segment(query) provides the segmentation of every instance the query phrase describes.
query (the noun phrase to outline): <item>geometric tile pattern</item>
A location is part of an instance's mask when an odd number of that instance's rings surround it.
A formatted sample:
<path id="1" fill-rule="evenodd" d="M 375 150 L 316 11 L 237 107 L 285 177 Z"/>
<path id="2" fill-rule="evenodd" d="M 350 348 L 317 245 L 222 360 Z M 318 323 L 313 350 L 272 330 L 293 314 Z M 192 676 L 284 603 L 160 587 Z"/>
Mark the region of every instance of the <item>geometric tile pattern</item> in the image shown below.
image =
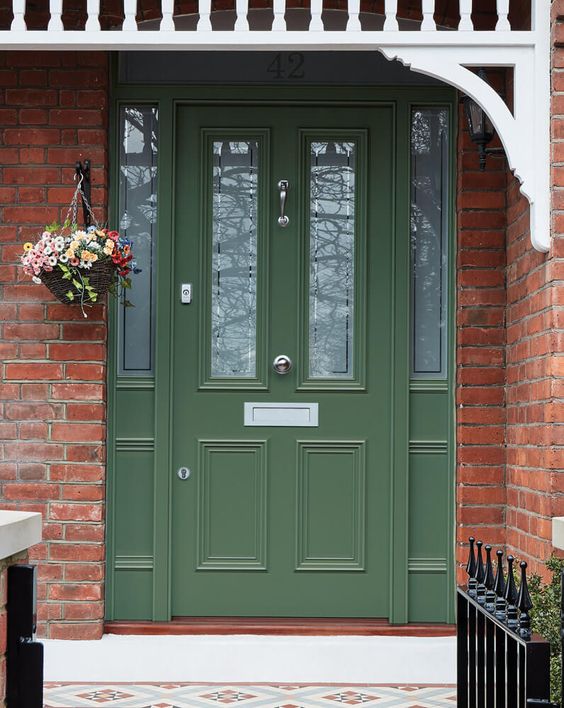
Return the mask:
<path id="1" fill-rule="evenodd" d="M 421 686 L 329 685 L 259 684 L 255 685 L 239 684 L 191 684 L 175 683 L 97 684 L 45 683 L 44 692 L 44 708 L 229 708 L 330 708 L 362 706 L 378 708 L 456 708 L 456 689 L 452 686 Z"/>

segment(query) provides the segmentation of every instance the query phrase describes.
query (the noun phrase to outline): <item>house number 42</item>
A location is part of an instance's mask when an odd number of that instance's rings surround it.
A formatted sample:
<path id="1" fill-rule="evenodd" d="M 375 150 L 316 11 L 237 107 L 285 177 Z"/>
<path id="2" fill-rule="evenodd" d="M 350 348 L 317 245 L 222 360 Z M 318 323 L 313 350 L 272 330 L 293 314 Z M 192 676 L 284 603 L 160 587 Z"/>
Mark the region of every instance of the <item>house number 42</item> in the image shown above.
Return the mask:
<path id="1" fill-rule="evenodd" d="M 272 62 L 268 65 L 267 72 L 272 75 L 275 80 L 284 80 L 286 79 L 297 80 L 305 78 L 304 63 L 304 54 L 299 52 L 293 52 L 288 54 L 280 53 L 276 54 Z"/>

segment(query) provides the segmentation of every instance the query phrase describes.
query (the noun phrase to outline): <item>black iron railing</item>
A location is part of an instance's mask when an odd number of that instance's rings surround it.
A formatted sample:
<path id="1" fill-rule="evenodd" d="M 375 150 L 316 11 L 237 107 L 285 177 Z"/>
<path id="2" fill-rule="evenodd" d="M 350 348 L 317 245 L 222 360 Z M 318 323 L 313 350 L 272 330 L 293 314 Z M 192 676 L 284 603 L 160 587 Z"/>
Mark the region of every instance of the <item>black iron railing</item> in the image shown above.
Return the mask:
<path id="1" fill-rule="evenodd" d="M 457 672 L 458 708 L 532 708 L 538 706 L 558 708 L 558 704 L 550 703 L 550 643 L 531 633 L 530 611 L 532 604 L 527 585 L 526 562 L 520 562 L 520 581 L 518 590 L 514 576 L 514 558 L 510 554 L 507 558 L 507 572 L 504 567 L 503 550 L 496 551 L 497 563 L 492 563 L 492 548 L 471 537 L 467 568 L 468 582 L 466 589 L 457 588 Z"/>

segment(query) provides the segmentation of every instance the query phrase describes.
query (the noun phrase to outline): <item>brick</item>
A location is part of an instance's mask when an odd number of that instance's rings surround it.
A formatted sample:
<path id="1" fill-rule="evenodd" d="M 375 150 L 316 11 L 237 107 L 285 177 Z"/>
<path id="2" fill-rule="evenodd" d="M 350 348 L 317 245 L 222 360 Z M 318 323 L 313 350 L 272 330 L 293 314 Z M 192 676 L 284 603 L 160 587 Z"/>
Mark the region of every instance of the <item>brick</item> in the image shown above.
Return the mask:
<path id="1" fill-rule="evenodd" d="M 100 442 L 104 440 L 105 436 L 105 427 L 99 424 L 79 423 L 56 422 L 51 425 L 51 439 L 56 441 L 73 442 Z"/>
<path id="2" fill-rule="evenodd" d="M 75 543 L 51 543 L 49 547 L 50 560 L 60 561 L 101 562 L 104 560 L 104 549 L 103 544 Z"/>
<path id="3" fill-rule="evenodd" d="M 52 519 L 64 521 L 101 521 L 102 517 L 103 508 L 100 504 L 88 503 L 52 503 L 50 506 L 50 514 Z"/>
<path id="4" fill-rule="evenodd" d="M 43 362 L 41 363 L 10 363 L 5 366 L 5 378 L 8 380 L 59 380 L 63 378 L 63 368 L 61 364 Z"/>
<path id="5" fill-rule="evenodd" d="M 77 584 L 70 583 L 60 584 L 53 583 L 49 586 L 48 597 L 53 600 L 70 601 L 68 600 L 85 601 L 89 600 L 96 601 L 102 600 L 102 589 L 100 584 L 81 583 Z"/>
<path id="6" fill-rule="evenodd" d="M 103 633 L 103 622 L 59 623 L 55 622 L 50 624 L 49 635 L 51 639 L 96 640 L 101 638 Z"/>
<path id="7" fill-rule="evenodd" d="M 59 485 L 31 483 L 21 483 L 17 484 L 3 484 L 3 491 L 4 497 L 9 500 L 19 500 L 26 499 L 30 500 L 41 499 L 58 499 L 60 495 L 60 490 Z"/>

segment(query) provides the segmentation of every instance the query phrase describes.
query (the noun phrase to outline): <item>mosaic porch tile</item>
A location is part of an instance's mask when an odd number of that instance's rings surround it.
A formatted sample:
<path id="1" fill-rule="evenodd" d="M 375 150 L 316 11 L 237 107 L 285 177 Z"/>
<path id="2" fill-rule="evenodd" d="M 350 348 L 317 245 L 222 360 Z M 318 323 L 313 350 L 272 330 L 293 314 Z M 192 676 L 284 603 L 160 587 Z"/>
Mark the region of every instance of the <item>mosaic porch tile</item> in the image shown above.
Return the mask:
<path id="1" fill-rule="evenodd" d="M 279 684 L 268 685 L 224 684 L 186 684 L 171 682 L 160 684 L 145 683 L 135 684 L 75 684 L 55 682 L 44 685 L 45 708 L 162 708 L 216 708 L 233 706 L 249 708 L 328 708 L 340 706 L 361 706 L 368 708 L 453 708 L 456 704 L 456 692 L 453 686 L 374 686 Z"/>

